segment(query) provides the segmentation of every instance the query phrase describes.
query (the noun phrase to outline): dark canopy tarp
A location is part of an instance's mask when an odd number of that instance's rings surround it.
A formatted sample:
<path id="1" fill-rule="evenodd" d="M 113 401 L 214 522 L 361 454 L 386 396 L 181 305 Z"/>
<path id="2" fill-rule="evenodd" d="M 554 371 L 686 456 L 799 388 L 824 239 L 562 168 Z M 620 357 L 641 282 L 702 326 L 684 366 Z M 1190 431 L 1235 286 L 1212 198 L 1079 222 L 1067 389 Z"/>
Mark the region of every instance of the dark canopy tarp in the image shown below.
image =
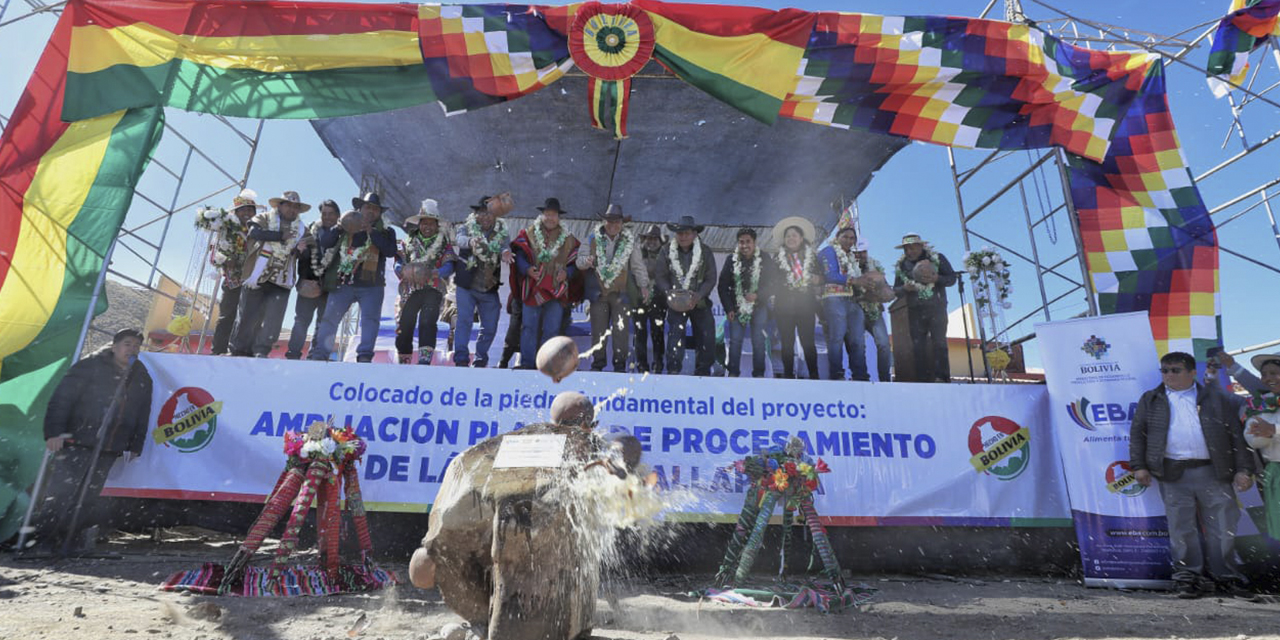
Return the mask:
<path id="1" fill-rule="evenodd" d="M 860 131 L 840 131 L 782 118 L 773 126 L 764 125 L 666 73 L 652 63 L 634 83 L 629 119 L 629 138 L 620 142 L 606 132 L 590 128 L 585 76 L 573 73 L 546 90 L 507 103 L 448 117 L 434 104 L 383 113 L 312 121 L 317 133 L 356 181 L 367 185 L 376 177 L 397 221 L 415 212 L 424 197 L 438 200 L 447 219 L 460 220 L 481 195 L 511 190 L 518 204 L 513 216 L 526 217 L 548 196 L 559 197 L 572 218 L 592 216 L 612 200 L 638 221 L 663 222 L 688 213 L 708 224 L 727 227 L 771 225 L 785 216 L 801 214 L 829 230 L 837 217 L 831 203 L 854 198 L 867 186 L 873 173 L 907 143 L 904 139 Z"/>

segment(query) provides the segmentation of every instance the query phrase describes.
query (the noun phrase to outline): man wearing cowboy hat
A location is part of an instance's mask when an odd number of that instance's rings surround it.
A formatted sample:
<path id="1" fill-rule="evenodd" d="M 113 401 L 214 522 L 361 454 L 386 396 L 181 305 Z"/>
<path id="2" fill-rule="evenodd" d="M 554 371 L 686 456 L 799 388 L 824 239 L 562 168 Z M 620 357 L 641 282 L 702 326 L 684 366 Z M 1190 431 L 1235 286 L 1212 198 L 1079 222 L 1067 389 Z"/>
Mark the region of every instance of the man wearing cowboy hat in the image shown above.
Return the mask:
<path id="1" fill-rule="evenodd" d="M 452 244 L 440 228 L 440 214 L 437 200 L 427 198 L 421 204 L 419 213 L 406 219 L 404 223 L 407 233 L 396 256 L 395 271 L 400 280 L 396 343 L 400 364 L 413 362 L 413 336 L 416 323 L 419 340 L 418 364 L 431 364 L 437 338 L 437 324 L 448 278 L 453 273 L 455 256 Z"/>
<path id="2" fill-rule="evenodd" d="M 715 324 L 709 297 L 716 284 L 716 266 L 713 252 L 697 236 L 705 227 L 695 223 L 692 216 L 685 215 L 667 226 L 675 235 L 667 245 L 665 258 L 659 261 L 655 283 L 656 295 L 668 297 L 668 311 L 666 316 L 667 342 L 666 372 L 673 374 L 681 374 L 686 344 L 685 337 L 686 326 L 691 323 L 696 344 L 695 375 L 709 376 L 714 359 L 715 339 Z"/>
<path id="3" fill-rule="evenodd" d="M 502 264 L 513 264 L 514 258 L 509 248 L 510 238 L 505 223 L 499 220 L 489 205 L 490 196 L 482 196 L 477 204 L 471 205 L 472 212 L 457 231 L 457 249 L 458 259 L 455 271 L 455 291 L 457 306 L 454 357 L 455 366 L 487 367 L 489 351 L 495 337 L 502 306 L 498 295 Z M 478 309 L 481 325 L 479 336 L 476 342 L 475 360 L 471 361 L 469 346 L 474 320 Z"/>
<path id="4" fill-rule="evenodd" d="M 295 301 L 295 313 L 286 355 L 287 359 L 300 359 L 307 336 L 314 320 L 313 345 L 318 337 L 319 327 L 327 303 L 328 293 L 323 284 L 326 269 L 335 259 L 337 250 L 323 251 L 318 245 L 318 239 L 321 232 L 337 225 L 341 211 L 337 203 L 329 198 L 318 205 L 320 217 L 305 228 L 297 259 L 298 279 L 298 294 Z"/>
<path id="5" fill-rule="evenodd" d="M 629 277 L 634 276 L 643 296 L 647 298 L 649 285 L 642 252 L 638 250 L 634 233 L 623 226 L 631 219 L 623 215 L 621 207 L 610 203 L 601 217 L 603 221 L 589 239 L 587 250 L 579 252 L 576 262 L 577 269 L 585 275 L 585 295 L 590 304 L 590 322 L 595 353 L 591 367 L 593 371 L 602 371 L 606 363 L 605 341 L 612 335 L 613 371 L 618 373 L 625 371 L 629 352 L 628 322 L 633 301 L 626 296 Z"/>
<path id="6" fill-rule="evenodd" d="M 950 382 L 950 368 L 946 334 L 948 323 L 946 289 L 956 283 L 956 275 L 947 258 L 927 244 L 919 234 L 912 233 L 904 236 L 897 248 L 902 249 L 903 254 L 896 264 L 894 291 L 898 298 L 906 299 L 916 382 Z"/>
<path id="7" fill-rule="evenodd" d="M 856 297 L 855 286 L 863 282 L 863 274 L 855 255 L 854 248 L 857 238 L 856 229 L 850 224 L 844 224 L 837 229 L 836 241 L 818 252 L 825 277 L 821 300 L 825 323 L 828 363 L 828 378 L 835 380 L 844 380 L 843 356 L 846 350 L 849 354 L 849 365 L 852 381 L 866 381 L 870 379 L 866 364 L 865 343 L 865 312 Z"/>
<path id="8" fill-rule="evenodd" d="M 521 231 L 511 246 L 515 259 L 516 268 L 513 272 L 512 292 L 522 304 L 520 351 L 521 356 L 520 367 L 527 369 L 534 368 L 536 353 L 543 342 L 560 334 L 565 305 L 569 298 L 569 280 L 575 274 L 579 243 L 560 223 L 560 216 L 566 212 L 556 197 L 547 198 L 542 207 L 536 207 L 540 214 L 529 227 Z"/>
<path id="9" fill-rule="evenodd" d="M 659 262 L 665 259 L 665 239 L 660 225 L 652 224 L 640 235 L 640 245 L 636 251 L 644 265 L 643 269 L 633 267 L 629 275 L 628 292 L 632 305 L 633 330 L 637 372 L 646 373 L 650 371 L 649 340 L 652 335 L 652 373 L 662 373 L 664 369 L 665 351 L 665 332 L 663 326 L 667 310 L 664 296 L 655 295 L 654 289 Z M 640 286 L 640 273 L 647 275 L 648 290 L 642 290 Z"/>
<path id="10" fill-rule="evenodd" d="M 256 203 L 257 194 L 253 190 L 244 189 L 234 199 L 230 207 L 232 215 L 225 215 L 215 234 L 214 249 L 210 256 L 212 264 L 221 271 L 219 314 L 212 339 L 211 350 L 212 355 L 222 355 L 227 353 L 238 312 L 242 289 L 242 273 L 248 241 L 248 224 L 255 214 L 265 210 L 265 206 Z"/>
<path id="11" fill-rule="evenodd" d="M 280 333 L 290 293 L 296 281 L 296 259 L 302 234 L 302 226 L 298 220 L 300 214 L 309 210 L 311 205 L 302 202 L 296 191 L 285 191 L 283 195 L 269 200 L 272 210 L 254 217 L 249 223 L 249 241 L 242 273 L 244 285 L 239 317 L 232 345 L 232 354 L 238 356 L 268 357 Z"/>
<path id="12" fill-rule="evenodd" d="M 328 360 L 333 348 L 339 324 L 353 303 L 359 304 L 361 338 L 357 348 L 357 362 L 372 362 L 380 321 L 385 284 L 385 260 L 396 256 L 397 250 L 394 230 L 383 225 L 382 215 L 387 209 L 381 205 L 380 195 L 371 192 L 351 200 L 356 211 L 343 214 L 339 225 L 322 232 L 319 242 L 320 248 L 327 250 L 337 246 L 337 255 L 330 269 L 335 269 L 335 289 L 331 291 L 319 332 L 319 338 L 310 351 L 309 360 Z"/>

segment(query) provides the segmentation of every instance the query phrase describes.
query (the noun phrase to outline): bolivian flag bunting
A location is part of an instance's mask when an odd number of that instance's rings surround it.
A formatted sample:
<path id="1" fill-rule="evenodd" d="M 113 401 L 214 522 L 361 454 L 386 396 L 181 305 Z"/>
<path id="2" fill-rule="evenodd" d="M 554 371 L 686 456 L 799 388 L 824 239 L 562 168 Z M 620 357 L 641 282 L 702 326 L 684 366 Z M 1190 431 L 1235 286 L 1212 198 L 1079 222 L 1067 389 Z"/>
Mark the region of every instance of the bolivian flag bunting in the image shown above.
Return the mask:
<path id="1" fill-rule="evenodd" d="M 569 49 L 574 63 L 588 75 L 588 89 L 593 127 L 614 131 L 618 139 L 626 138 L 626 120 L 632 76 L 639 72 L 652 57 L 655 46 L 653 22 L 645 11 L 629 4 L 605 5 L 598 2 L 589 2 L 579 7 L 569 33 Z"/>

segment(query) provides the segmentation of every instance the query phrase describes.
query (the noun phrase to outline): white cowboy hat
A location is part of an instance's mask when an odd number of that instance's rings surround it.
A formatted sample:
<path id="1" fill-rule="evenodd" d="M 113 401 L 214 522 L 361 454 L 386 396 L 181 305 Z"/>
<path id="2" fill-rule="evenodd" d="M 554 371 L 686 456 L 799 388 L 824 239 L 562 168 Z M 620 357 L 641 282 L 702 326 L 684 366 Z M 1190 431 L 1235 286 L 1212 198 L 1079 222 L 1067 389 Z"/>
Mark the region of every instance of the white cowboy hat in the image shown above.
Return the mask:
<path id="1" fill-rule="evenodd" d="M 869 241 L 864 238 L 859 237 L 857 241 L 855 247 L 854 251 L 869 251 L 870 246 Z"/>
<path id="2" fill-rule="evenodd" d="M 1276 361 L 1280 361 L 1280 354 L 1273 353 L 1271 354 L 1262 354 L 1256 355 L 1251 358 L 1251 363 L 1255 369 L 1256 369 L 1260 372 L 1263 365 L 1269 362 Z"/>
<path id="3" fill-rule="evenodd" d="M 306 203 L 301 202 L 299 194 L 295 191 L 285 191 L 281 197 L 270 198 L 269 203 L 272 208 L 276 208 L 283 202 L 291 202 L 298 205 L 300 214 L 310 210 L 311 205 Z"/>
<path id="4" fill-rule="evenodd" d="M 907 245 L 916 244 L 923 244 L 924 241 L 919 233 L 909 233 L 903 236 L 901 244 L 897 245 L 895 248 L 901 249 L 906 247 Z"/>
<path id="5" fill-rule="evenodd" d="M 438 203 L 435 199 L 425 199 L 422 203 L 418 214 L 406 218 L 404 222 L 405 226 L 417 225 L 422 219 L 430 219 L 441 220 L 441 216 Z"/>
<path id="6" fill-rule="evenodd" d="M 784 235 L 786 230 L 791 227 L 797 227 L 806 241 L 811 244 L 815 243 L 816 233 L 816 229 L 812 222 L 805 218 L 800 216 L 789 216 L 779 221 L 773 228 L 772 233 L 773 244 L 778 247 L 782 247 Z"/>

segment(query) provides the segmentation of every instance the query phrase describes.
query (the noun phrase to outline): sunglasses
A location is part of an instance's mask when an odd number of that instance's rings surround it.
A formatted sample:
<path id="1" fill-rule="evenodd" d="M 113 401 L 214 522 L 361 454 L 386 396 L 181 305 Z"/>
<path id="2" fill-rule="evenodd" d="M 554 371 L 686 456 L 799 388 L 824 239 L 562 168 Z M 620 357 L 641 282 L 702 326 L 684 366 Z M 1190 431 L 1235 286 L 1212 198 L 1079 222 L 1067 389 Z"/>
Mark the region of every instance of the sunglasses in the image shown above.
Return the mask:
<path id="1" fill-rule="evenodd" d="M 1158 370 L 1163 374 L 1180 374 L 1188 370 L 1182 367 L 1162 367 Z"/>

